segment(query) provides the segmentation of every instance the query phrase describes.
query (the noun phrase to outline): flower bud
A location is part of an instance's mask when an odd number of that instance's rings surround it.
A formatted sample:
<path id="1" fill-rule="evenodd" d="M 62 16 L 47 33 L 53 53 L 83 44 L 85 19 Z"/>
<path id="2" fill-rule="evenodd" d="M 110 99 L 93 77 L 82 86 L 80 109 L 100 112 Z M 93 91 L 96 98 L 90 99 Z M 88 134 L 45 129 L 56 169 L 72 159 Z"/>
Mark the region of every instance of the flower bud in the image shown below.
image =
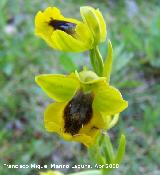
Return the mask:
<path id="1" fill-rule="evenodd" d="M 104 42 L 105 41 L 107 32 L 106 31 L 106 24 L 102 15 L 100 11 L 98 10 L 100 9 L 95 9 L 91 7 L 87 6 L 83 6 L 85 7 L 81 7 L 80 10 L 81 15 L 84 22 L 85 23 L 87 24 L 94 38 L 94 45 L 96 45 L 100 42 Z"/>

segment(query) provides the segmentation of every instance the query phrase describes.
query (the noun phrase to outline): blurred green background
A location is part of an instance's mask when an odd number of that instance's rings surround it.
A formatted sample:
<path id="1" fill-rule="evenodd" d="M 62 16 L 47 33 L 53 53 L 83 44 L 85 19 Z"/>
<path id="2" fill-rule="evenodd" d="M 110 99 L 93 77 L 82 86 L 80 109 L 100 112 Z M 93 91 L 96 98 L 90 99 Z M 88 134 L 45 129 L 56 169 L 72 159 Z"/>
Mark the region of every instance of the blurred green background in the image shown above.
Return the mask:
<path id="1" fill-rule="evenodd" d="M 111 173 L 114 175 L 137 175 L 141 174 L 150 175 L 160 175 L 160 70 L 160 1 L 120 0 L 76 0 L 33 0 L 0 0 L 0 175 L 6 175 L 10 174 L 15 175 L 30 175 L 37 174 L 39 170 L 31 169 L 9 169 L 3 166 L 4 163 L 11 164 L 27 164 L 34 163 L 43 165 L 52 163 L 61 164 L 93 164 L 92 159 L 86 154 L 87 150 L 81 145 L 77 143 L 66 142 L 54 134 L 47 133 L 44 128 L 43 121 L 43 112 L 45 108 L 51 101 L 41 90 L 35 83 L 34 79 L 35 75 L 42 73 L 67 73 L 76 69 L 81 70 L 84 64 L 90 67 L 89 62 L 88 53 L 81 54 L 65 53 L 60 53 L 51 49 L 40 39 L 34 35 L 34 17 L 38 10 L 42 10 L 49 6 L 56 6 L 60 8 L 65 16 L 76 17 L 80 20 L 79 7 L 85 5 L 89 5 L 98 8 L 102 11 L 107 23 L 108 38 L 112 41 L 114 52 L 114 60 L 111 84 L 120 89 L 125 99 L 129 100 L 129 107 L 121 115 L 118 125 L 109 131 L 113 143 L 116 147 L 121 133 L 126 133 L 127 145 L 125 157 L 119 169 Z M 101 53 L 105 56 L 107 49 L 107 43 L 100 45 Z M 62 172 L 73 172 L 73 170 L 63 169 Z"/>

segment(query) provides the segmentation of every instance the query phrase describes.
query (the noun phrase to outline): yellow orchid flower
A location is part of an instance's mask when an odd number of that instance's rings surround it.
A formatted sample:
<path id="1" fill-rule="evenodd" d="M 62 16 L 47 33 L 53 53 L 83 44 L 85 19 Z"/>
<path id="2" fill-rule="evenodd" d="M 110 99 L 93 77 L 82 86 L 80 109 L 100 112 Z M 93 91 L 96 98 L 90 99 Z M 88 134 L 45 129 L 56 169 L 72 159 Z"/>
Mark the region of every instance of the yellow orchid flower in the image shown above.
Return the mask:
<path id="1" fill-rule="evenodd" d="M 94 40 L 94 45 L 98 45 L 98 43 L 103 42 L 106 40 L 107 31 L 106 28 L 106 24 L 104 19 L 100 11 L 98 10 L 100 9 L 95 9 L 89 6 L 85 6 L 80 8 L 80 12 L 83 20 L 89 27 L 89 28 L 92 33 Z"/>
<path id="2" fill-rule="evenodd" d="M 46 41 L 48 45 L 55 49 L 63 51 L 75 52 L 79 52 L 91 49 L 93 46 L 93 36 L 88 26 L 84 23 L 75 19 L 71 18 L 67 18 L 63 16 L 58 8 L 54 7 L 48 7 L 48 8 L 44 10 L 44 12 L 40 11 L 36 14 L 35 21 L 35 34 L 37 35 Z"/>
<path id="3" fill-rule="evenodd" d="M 57 171 L 49 171 L 45 172 L 40 172 L 40 175 L 63 175 L 61 172 Z"/>
<path id="4" fill-rule="evenodd" d="M 44 114 L 44 118 L 45 128 L 50 132 L 55 132 L 67 140 L 80 142 L 87 146 L 91 146 L 95 141 L 97 136 L 101 131 L 103 129 L 111 128 L 117 121 L 119 117 L 115 114 L 122 112 L 128 105 L 127 101 L 123 99 L 120 92 L 115 88 L 106 83 L 106 77 L 98 77 L 94 72 L 85 70 L 79 73 L 76 72 L 66 76 L 59 74 L 46 74 L 38 75 L 35 79 L 37 83 L 47 94 L 51 98 L 55 100 L 55 102 L 49 105 L 46 109 Z M 115 117 L 111 116 L 115 115 Z"/>

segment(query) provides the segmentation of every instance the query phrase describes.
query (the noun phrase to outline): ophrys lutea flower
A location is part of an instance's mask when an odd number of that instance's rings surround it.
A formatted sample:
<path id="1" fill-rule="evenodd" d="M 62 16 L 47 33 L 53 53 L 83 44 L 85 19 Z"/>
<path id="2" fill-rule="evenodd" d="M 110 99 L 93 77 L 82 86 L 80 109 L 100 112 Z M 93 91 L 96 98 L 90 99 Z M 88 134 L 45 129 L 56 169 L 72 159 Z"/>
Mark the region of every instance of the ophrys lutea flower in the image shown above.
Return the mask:
<path id="1" fill-rule="evenodd" d="M 80 11 L 81 13 L 82 21 L 77 20 L 73 18 L 67 18 L 63 16 L 58 8 L 54 7 L 49 7 L 42 12 L 40 10 L 37 14 L 35 18 L 35 33 L 40 37 L 46 41 L 52 48 L 63 51 L 76 52 L 80 52 L 92 49 L 98 44 L 101 42 L 105 41 L 106 37 L 106 25 L 103 17 L 100 11 L 91 7 L 85 6 L 87 7 L 81 7 Z"/>
<path id="2" fill-rule="evenodd" d="M 63 51 L 78 52 L 88 50 L 93 47 L 93 37 L 89 28 L 86 24 L 82 22 L 72 18 L 67 18 L 63 16 L 58 8 L 54 7 L 48 7 L 48 8 L 44 10 L 44 12 L 39 11 L 36 16 L 35 19 L 35 33 L 47 42 L 52 48 Z"/>
<path id="3" fill-rule="evenodd" d="M 121 94 L 118 90 L 111 86 L 106 83 L 105 77 L 98 77 L 94 72 L 90 71 L 83 71 L 79 73 L 76 72 L 66 76 L 59 74 L 40 75 L 36 77 L 36 81 L 41 88 L 48 94 L 48 96 L 55 100 L 55 102 L 49 105 L 46 109 L 44 115 L 44 119 L 45 127 L 48 131 L 57 133 L 67 140 L 71 140 L 80 142 L 87 146 L 89 146 L 93 144 L 97 135 L 99 134 L 102 129 L 110 128 L 113 123 L 112 120 L 112 116 L 123 111 L 127 107 L 128 103 L 122 98 Z"/>

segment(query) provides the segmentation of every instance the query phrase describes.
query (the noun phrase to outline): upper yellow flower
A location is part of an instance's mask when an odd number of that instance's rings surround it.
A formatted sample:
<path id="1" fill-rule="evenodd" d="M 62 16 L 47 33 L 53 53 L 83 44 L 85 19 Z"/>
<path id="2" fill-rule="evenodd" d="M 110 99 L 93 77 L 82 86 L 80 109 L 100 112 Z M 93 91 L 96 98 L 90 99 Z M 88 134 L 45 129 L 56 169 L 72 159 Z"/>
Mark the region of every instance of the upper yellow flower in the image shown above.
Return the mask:
<path id="1" fill-rule="evenodd" d="M 67 18 L 63 16 L 58 8 L 54 7 L 49 7 L 43 12 L 39 11 L 36 16 L 35 19 L 35 33 L 47 42 L 52 48 L 63 51 L 75 52 L 79 52 L 91 49 L 97 45 L 101 42 L 105 41 L 106 37 L 106 25 L 103 17 L 100 11 L 91 7 L 86 6 L 80 8 L 81 16 L 83 20 L 83 22 L 77 20 L 72 18 Z"/>
<path id="2" fill-rule="evenodd" d="M 111 86 L 106 83 L 105 77 L 98 77 L 94 72 L 90 71 L 83 71 L 78 74 L 77 72 L 71 74 L 67 76 L 58 74 L 40 75 L 36 77 L 36 81 L 41 88 L 48 94 L 48 96 L 57 101 L 49 105 L 45 111 L 44 117 L 45 127 L 48 131 L 57 133 L 67 140 L 71 140 L 78 141 L 88 146 L 92 145 L 94 143 L 96 136 L 100 133 L 101 129 L 107 129 L 114 125 L 116 121 L 112 116 L 123 111 L 127 107 L 128 103 L 122 98 L 121 94 L 118 90 Z"/>
<path id="3" fill-rule="evenodd" d="M 39 11 L 37 14 L 35 18 L 35 33 L 47 42 L 52 48 L 63 51 L 78 52 L 88 50 L 93 47 L 93 36 L 88 26 L 84 23 L 75 19 L 71 18 L 67 18 L 63 16 L 58 8 L 54 7 L 49 7 L 43 12 Z"/>

